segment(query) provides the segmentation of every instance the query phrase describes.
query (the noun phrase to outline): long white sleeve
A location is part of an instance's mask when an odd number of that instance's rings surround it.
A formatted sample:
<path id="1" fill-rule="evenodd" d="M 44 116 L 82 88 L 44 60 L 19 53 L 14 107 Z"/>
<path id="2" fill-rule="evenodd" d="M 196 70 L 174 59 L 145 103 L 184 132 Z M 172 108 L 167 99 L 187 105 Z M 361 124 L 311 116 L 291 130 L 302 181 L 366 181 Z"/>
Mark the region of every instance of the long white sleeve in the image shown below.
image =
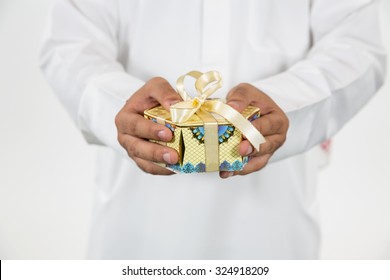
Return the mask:
<path id="1" fill-rule="evenodd" d="M 122 153 L 126 152 L 117 143 L 117 134 L 114 122 L 115 117 L 126 101 L 144 82 L 126 73 L 122 65 L 118 60 L 120 54 L 117 36 L 118 28 L 117 1 L 112 1 L 111 5 L 107 5 L 107 1 L 98 0 L 57 0 L 53 5 L 48 26 L 40 53 L 40 63 L 46 77 L 63 104 L 89 143 L 105 145 L 112 147 Z"/>
<path id="2" fill-rule="evenodd" d="M 315 0 L 311 8 L 311 28 L 313 45 L 305 60 L 300 61 L 283 73 L 252 83 L 257 87 L 261 89 L 274 99 L 288 115 L 290 122 L 290 128 L 285 145 L 277 152 L 272 160 L 276 160 L 306 151 L 315 145 L 335 134 L 345 123 L 365 105 L 383 83 L 385 68 L 385 54 L 381 44 L 381 38 L 379 24 L 379 12 L 378 1 L 355 0 L 343 1 Z M 356 137 L 365 136 L 363 132 Z"/>

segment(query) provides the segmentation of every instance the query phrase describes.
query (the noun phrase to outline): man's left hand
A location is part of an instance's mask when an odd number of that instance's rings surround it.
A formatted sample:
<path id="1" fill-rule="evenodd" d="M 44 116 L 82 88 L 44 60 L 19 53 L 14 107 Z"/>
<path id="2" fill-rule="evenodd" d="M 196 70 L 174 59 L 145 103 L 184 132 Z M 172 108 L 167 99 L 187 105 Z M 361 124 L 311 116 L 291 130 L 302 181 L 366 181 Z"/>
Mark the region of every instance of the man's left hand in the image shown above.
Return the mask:
<path id="1" fill-rule="evenodd" d="M 252 123 L 262 134 L 265 138 L 266 142 L 261 144 L 259 153 L 254 149 L 248 140 L 243 140 L 239 146 L 239 153 L 243 156 L 250 156 L 250 159 L 242 171 L 230 172 L 222 171 L 220 174 L 221 178 L 227 178 L 236 175 L 245 175 L 259 170 L 266 166 L 269 160 L 277 149 L 281 147 L 285 141 L 289 123 L 287 116 L 277 104 L 268 96 L 256 87 L 246 83 L 241 83 L 230 91 L 227 97 L 227 104 L 241 113 L 249 105 L 260 108 L 261 112 L 261 117 L 253 121 Z"/>

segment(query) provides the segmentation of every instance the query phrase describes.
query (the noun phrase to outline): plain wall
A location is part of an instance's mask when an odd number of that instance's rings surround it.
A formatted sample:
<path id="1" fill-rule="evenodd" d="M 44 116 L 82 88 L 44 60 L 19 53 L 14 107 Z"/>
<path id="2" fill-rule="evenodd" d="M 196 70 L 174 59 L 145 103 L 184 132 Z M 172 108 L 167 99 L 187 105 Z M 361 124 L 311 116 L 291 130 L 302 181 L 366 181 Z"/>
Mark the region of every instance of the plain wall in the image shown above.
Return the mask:
<path id="1" fill-rule="evenodd" d="M 0 0 L 0 259 L 81 259 L 85 257 L 92 205 L 94 170 L 94 147 L 87 145 L 46 83 L 37 66 L 37 55 L 39 43 L 49 6 L 50 0 L 31 1 L 25 0 Z M 333 150 L 329 165 L 319 175 L 318 197 L 322 237 L 322 259 L 390 259 L 390 109 L 390 87 L 389 82 L 358 115 L 333 139 Z M 384 40 L 390 51 L 390 0 L 383 0 L 382 5 L 382 16 Z"/>

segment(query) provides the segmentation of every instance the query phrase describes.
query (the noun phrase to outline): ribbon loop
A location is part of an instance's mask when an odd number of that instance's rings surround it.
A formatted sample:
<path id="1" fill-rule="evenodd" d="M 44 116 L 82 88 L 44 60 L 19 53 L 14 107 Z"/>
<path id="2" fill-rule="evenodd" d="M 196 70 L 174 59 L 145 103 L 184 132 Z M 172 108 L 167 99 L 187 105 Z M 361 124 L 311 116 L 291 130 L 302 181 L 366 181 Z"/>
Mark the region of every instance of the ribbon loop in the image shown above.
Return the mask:
<path id="1" fill-rule="evenodd" d="M 176 86 L 178 92 L 184 101 L 175 104 L 170 107 L 171 118 L 174 123 L 185 123 L 189 118 L 195 114 L 200 115 L 205 115 L 199 111 L 218 114 L 223 117 L 239 129 L 256 150 L 259 151 L 260 145 L 266 141 L 261 134 L 250 122 L 234 109 L 219 100 L 209 100 L 208 98 L 217 90 L 222 87 L 222 78 L 219 72 L 215 71 L 212 71 L 204 73 L 197 71 L 192 71 L 178 78 Z M 193 98 L 186 92 L 184 85 L 184 80 L 187 75 L 196 79 L 195 86 L 198 95 Z"/>

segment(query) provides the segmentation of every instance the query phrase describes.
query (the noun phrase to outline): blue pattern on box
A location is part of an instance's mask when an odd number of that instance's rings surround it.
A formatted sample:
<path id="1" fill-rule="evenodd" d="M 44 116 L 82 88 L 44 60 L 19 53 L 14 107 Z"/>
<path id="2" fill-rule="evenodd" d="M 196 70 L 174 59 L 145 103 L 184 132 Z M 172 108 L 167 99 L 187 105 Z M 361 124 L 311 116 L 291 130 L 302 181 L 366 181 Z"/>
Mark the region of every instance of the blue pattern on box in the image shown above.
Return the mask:
<path id="1" fill-rule="evenodd" d="M 226 142 L 234 133 L 235 127 L 233 126 L 225 125 L 221 125 L 219 126 L 218 127 L 218 136 L 219 144 Z M 190 129 L 193 135 L 193 137 L 199 141 L 199 143 L 204 143 L 204 127 L 202 126 L 198 126 L 200 127 L 191 127 Z"/>
<path id="2" fill-rule="evenodd" d="M 167 165 L 168 168 L 176 172 L 183 173 L 200 173 L 205 172 L 205 165 L 204 163 L 200 163 L 195 166 L 192 163 L 188 162 L 182 166 L 181 167 L 179 163 L 172 165 Z M 242 170 L 242 169 L 245 164 L 237 160 L 231 164 L 229 162 L 225 161 L 221 163 L 220 168 L 219 166 L 220 171 L 238 171 Z M 244 159 L 247 158 L 246 156 Z"/>
<path id="3" fill-rule="evenodd" d="M 204 172 L 206 171 L 206 167 L 204 163 L 200 163 L 196 165 L 195 170 L 195 171 L 199 173 Z"/>
<path id="4" fill-rule="evenodd" d="M 242 162 L 236 161 L 232 164 L 231 169 L 236 171 L 237 170 L 242 170 L 243 165 Z"/>
<path id="5" fill-rule="evenodd" d="M 261 117 L 257 114 L 255 114 L 249 119 L 247 119 L 251 122 Z"/>
<path id="6" fill-rule="evenodd" d="M 175 127 L 168 123 L 165 123 L 165 126 L 171 130 L 173 133 L 175 129 Z M 151 118 L 149 119 L 155 123 L 157 123 L 157 119 L 155 118 Z"/>

